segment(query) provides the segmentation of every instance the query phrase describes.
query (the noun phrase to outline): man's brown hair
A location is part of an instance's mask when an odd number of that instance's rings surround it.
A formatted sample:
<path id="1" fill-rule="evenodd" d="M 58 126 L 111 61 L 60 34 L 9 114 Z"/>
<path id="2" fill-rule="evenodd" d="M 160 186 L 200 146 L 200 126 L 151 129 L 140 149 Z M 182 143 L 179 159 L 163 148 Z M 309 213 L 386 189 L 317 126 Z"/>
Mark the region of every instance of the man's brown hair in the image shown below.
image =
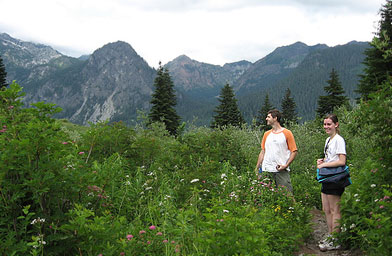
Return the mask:
<path id="1" fill-rule="evenodd" d="M 281 112 L 280 111 L 276 109 L 273 109 L 269 111 L 268 112 L 269 115 L 270 113 L 273 118 L 277 118 L 277 121 L 280 123 L 282 116 Z"/>

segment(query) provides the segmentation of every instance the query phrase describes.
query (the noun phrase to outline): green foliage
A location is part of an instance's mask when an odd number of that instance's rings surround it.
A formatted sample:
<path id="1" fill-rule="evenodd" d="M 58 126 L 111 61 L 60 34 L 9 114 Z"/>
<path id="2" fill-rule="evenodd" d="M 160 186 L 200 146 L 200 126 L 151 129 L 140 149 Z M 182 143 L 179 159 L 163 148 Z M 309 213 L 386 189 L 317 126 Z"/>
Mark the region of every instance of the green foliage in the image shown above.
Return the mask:
<path id="1" fill-rule="evenodd" d="M 166 128 L 171 135 L 176 135 L 179 124 L 180 118 L 177 114 L 175 109 L 176 103 L 177 105 L 174 89 L 174 85 L 172 81 L 168 70 L 163 68 L 160 64 L 157 73 L 157 75 L 154 82 L 155 90 L 152 95 L 151 104 L 152 106 L 149 115 L 149 123 L 158 122 L 163 122 Z"/>
<path id="2" fill-rule="evenodd" d="M 289 88 L 287 88 L 286 93 L 283 99 L 281 104 L 282 112 L 282 116 L 283 120 L 282 125 L 286 125 L 295 124 L 298 122 L 298 119 L 296 111 L 296 104 L 294 100 L 291 96 L 291 92 Z"/>
<path id="3" fill-rule="evenodd" d="M 364 73 L 361 77 L 360 83 L 358 85 L 357 92 L 361 93 L 361 99 L 368 100 L 371 93 L 379 90 L 379 86 L 388 80 L 392 69 L 392 57 L 386 58 L 384 57 L 385 53 L 392 50 L 392 1 L 386 0 L 386 2 L 380 10 L 380 14 L 381 18 L 378 25 L 378 30 L 369 47 L 365 52 L 366 57 L 364 61 L 365 68 L 364 69 Z M 380 49 L 378 42 L 384 42 L 384 48 Z"/>
<path id="4" fill-rule="evenodd" d="M 262 132 L 253 128 L 229 126 L 221 129 L 193 128 L 176 137 L 170 136 L 163 123 L 154 123 L 147 130 L 140 127 L 128 127 L 121 123 L 98 123 L 82 129 L 50 117 L 59 110 L 54 105 L 38 103 L 32 108 L 22 108 L 20 87 L 14 83 L 0 94 L 3 99 L 0 110 L 0 145 L 2 149 L 0 171 L 0 244 L 0 255 L 77 255 L 118 255 L 124 253 L 128 255 L 293 255 L 310 233 L 309 208 L 321 207 L 320 186 L 315 180 L 315 161 L 322 152 L 326 135 L 319 120 L 290 126 L 295 137 L 299 153 L 291 167 L 291 178 L 293 183 L 295 200 L 283 190 L 272 186 L 270 181 L 257 179 L 253 170 L 260 148 Z M 389 142 L 390 130 L 382 125 L 390 121 L 390 101 L 385 97 L 391 92 L 386 85 L 372 99 L 352 110 L 342 107 L 336 110 L 340 123 L 341 133 L 347 144 L 347 154 L 353 182 L 342 196 L 342 230 L 339 239 L 348 245 L 358 247 L 372 255 L 386 254 L 390 250 L 391 224 L 391 178 Z M 371 115 L 368 111 L 376 111 L 378 115 Z"/>
<path id="5" fill-rule="evenodd" d="M 219 100 L 220 104 L 215 108 L 216 115 L 212 118 L 214 119 L 211 125 L 212 128 L 228 126 L 241 126 L 245 122 L 238 108 L 233 89 L 228 83 L 222 89 L 218 100 Z"/>
<path id="6" fill-rule="evenodd" d="M 61 132 L 59 125 L 51 116 L 61 110 L 52 104 L 36 103 L 33 108 L 23 108 L 20 98 L 23 94 L 19 85 L 12 83 L 8 89 L 0 91 L 1 104 L 0 109 L 0 123 L 2 128 L 0 136 L 0 146 L 2 150 L 0 157 L 1 164 L 0 169 L 0 192 L 3 203 L 1 205 L 0 232 L 9 234 L 6 241 L 13 241 L 21 247 L 17 250 L 28 249 L 24 246 L 34 231 L 26 221 L 29 216 L 37 216 L 37 218 L 46 219 L 50 218 L 54 222 L 60 222 L 71 203 L 77 196 L 68 183 L 68 166 L 73 157 L 73 148 L 67 140 L 65 134 Z M 39 234 L 39 241 L 49 242 L 52 238 L 48 232 L 48 226 L 45 222 L 45 227 L 41 227 Z M 11 254 L 13 247 L 3 248 L 2 254 Z M 28 207 L 29 213 L 26 217 L 25 208 Z M 4 241 L 4 235 L 0 239 Z M 35 241 L 38 241 L 36 236 Z"/>
<path id="7" fill-rule="evenodd" d="M 256 125 L 261 127 L 261 131 L 262 130 L 266 131 L 268 128 L 269 127 L 266 123 L 266 118 L 268 114 L 268 112 L 274 108 L 269 99 L 269 94 L 266 94 L 263 104 L 258 112 L 258 113 L 256 121 Z"/>
<path id="8" fill-rule="evenodd" d="M 339 80 L 338 73 L 333 68 L 330 74 L 330 78 L 327 82 L 329 86 L 325 86 L 324 89 L 327 94 L 326 96 L 319 96 L 318 105 L 317 111 L 318 117 L 323 117 L 327 114 L 331 113 L 337 108 L 341 106 L 348 106 L 348 98 L 342 94 L 344 94 L 344 90 Z"/>

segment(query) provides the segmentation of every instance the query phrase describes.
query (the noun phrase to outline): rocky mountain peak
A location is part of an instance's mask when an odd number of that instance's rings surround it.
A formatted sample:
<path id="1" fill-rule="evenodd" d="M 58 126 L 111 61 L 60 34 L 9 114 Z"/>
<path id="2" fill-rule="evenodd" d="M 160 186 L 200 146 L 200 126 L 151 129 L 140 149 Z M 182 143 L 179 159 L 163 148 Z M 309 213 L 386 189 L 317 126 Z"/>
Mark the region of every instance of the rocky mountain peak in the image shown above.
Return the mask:
<path id="1" fill-rule="evenodd" d="M 0 33 L 0 48 L 4 49 L 3 57 L 5 61 L 9 61 L 23 68 L 50 63 L 49 62 L 54 59 L 63 56 L 62 54 L 50 47 L 45 45 L 22 41 L 14 38 L 5 33 Z"/>

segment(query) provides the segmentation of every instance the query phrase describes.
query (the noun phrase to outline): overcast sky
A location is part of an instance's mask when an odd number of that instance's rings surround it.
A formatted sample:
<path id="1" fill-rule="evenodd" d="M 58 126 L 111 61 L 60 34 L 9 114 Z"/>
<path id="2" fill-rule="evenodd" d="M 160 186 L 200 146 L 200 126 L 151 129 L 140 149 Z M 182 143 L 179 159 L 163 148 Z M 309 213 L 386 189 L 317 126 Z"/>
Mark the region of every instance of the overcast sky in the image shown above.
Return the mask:
<path id="1" fill-rule="evenodd" d="M 6 33 L 15 38 L 48 45 L 66 55 L 77 57 L 84 54 L 89 54 L 106 44 L 120 40 L 128 43 L 153 67 L 157 67 L 160 60 L 164 64 L 183 54 L 198 61 L 218 65 L 243 60 L 254 62 L 262 58 L 280 46 L 289 45 L 299 41 L 312 45 L 322 43 L 332 46 L 348 43 L 353 40 L 360 41 L 371 41 L 376 30 L 379 19 L 378 11 L 386 1 L 382 0 L 0 0 L 0 33 Z"/>

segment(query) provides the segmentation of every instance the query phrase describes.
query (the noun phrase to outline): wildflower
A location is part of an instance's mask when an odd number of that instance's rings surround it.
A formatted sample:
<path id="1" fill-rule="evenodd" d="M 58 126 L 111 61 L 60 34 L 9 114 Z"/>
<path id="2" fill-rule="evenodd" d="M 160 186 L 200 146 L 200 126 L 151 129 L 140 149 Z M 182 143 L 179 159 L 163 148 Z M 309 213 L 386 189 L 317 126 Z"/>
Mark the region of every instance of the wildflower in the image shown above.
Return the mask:
<path id="1" fill-rule="evenodd" d="M 168 243 L 168 240 L 166 239 L 161 242 L 165 243 Z"/>
<path id="2" fill-rule="evenodd" d="M 145 230 L 141 230 L 140 232 L 139 230 L 139 234 L 143 234 L 147 232 Z"/>
<path id="3" fill-rule="evenodd" d="M 171 241 L 172 244 L 176 244 L 175 243 L 174 239 L 173 241 Z"/>
<path id="4" fill-rule="evenodd" d="M 356 199 L 356 202 L 359 202 L 360 200 L 361 199 Z"/>
<path id="5" fill-rule="evenodd" d="M 354 194 L 354 197 L 358 197 L 358 194 Z"/>
<path id="6" fill-rule="evenodd" d="M 376 184 L 371 184 L 372 189 L 373 188 L 376 187 Z"/>
<path id="7" fill-rule="evenodd" d="M 123 256 L 125 255 L 125 252 L 121 252 L 120 255 Z"/>
<path id="8" fill-rule="evenodd" d="M 13 106 L 12 105 L 7 108 L 9 109 L 13 109 L 15 107 Z"/>
<path id="9" fill-rule="evenodd" d="M 227 175 L 223 173 L 222 175 L 221 173 L 221 179 L 223 179 L 227 178 Z"/>
<path id="10" fill-rule="evenodd" d="M 350 225 L 350 229 L 352 229 L 356 227 L 356 225 L 354 223 Z"/>
<path id="11" fill-rule="evenodd" d="M 222 222 L 225 220 L 221 219 L 219 220 Z"/>
<path id="12" fill-rule="evenodd" d="M 382 199 L 387 200 L 391 198 L 388 196 L 384 196 L 384 198 Z"/>
<path id="13" fill-rule="evenodd" d="M 129 234 L 125 237 L 129 240 L 131 240 L 133 237 L 133 235 Z"/>
<path id="14" fill-rule="evenodd" d="M 156 228 L 156 226 L 152 225 L 148 228 L 151 230 L 155 230 Z"/>
<path id="15" fill-rule="evenodd" d="M 383 209 L 385 207 L 382 205 L 378 208 Z"/>
<path id="16" fill-rule="evenodd" d="M 103 254 L 98 254 L 98 256 L 103 256 Z"/>
<path id="17" fill-rule="evenodd" d="M 151 187 L 146 187 L 145 190 L 151 190 L 153 188 Z"/>
<path id="18" fill-rule="evenodd" d="M 44 217 L 42 220 L 39 216 L 38 218 L 33 220 L 31 223 L 33 225 L 37 223 L 44 223 L 45 221 Z"/>
<path id="19" fill-rule="evenodd" d="M 223 212 L 225 213 L 229 213 L 229 211 L 224 209 Z"/>
<path id="20" fill-rule="evenodd" d="M 64 145 L 68 144 L 68 142 L 65 142 L 65 141 L 61 143 Z"/>
<path id="21" fill-rule="evenodd" d="M 192 179 L 190 183 L 194 183 L 199 181 L 199 179 L 193 179 L 193 181 Z"/>
<path id="22" fill-rule="evenodd" d="M 162 236 L 163 235 L 162 232 L 157 232 L 156 236 L 157 235 L 158 236 Z"/>
<path id="23" fill-rule="evenodd" d="M 77 154 L 82 155 L 85 153 L 82 151 Z"/>
<path id="24" fill-rule="evenodd" d="M 203 179 L 202 183 L 206 183 L 205 179 L 204 181 Z"/>
<path id="25" fill-rule="evenodd" d="M 147 241 L 147 244 L 151 244 L 151 241 Z"/>

